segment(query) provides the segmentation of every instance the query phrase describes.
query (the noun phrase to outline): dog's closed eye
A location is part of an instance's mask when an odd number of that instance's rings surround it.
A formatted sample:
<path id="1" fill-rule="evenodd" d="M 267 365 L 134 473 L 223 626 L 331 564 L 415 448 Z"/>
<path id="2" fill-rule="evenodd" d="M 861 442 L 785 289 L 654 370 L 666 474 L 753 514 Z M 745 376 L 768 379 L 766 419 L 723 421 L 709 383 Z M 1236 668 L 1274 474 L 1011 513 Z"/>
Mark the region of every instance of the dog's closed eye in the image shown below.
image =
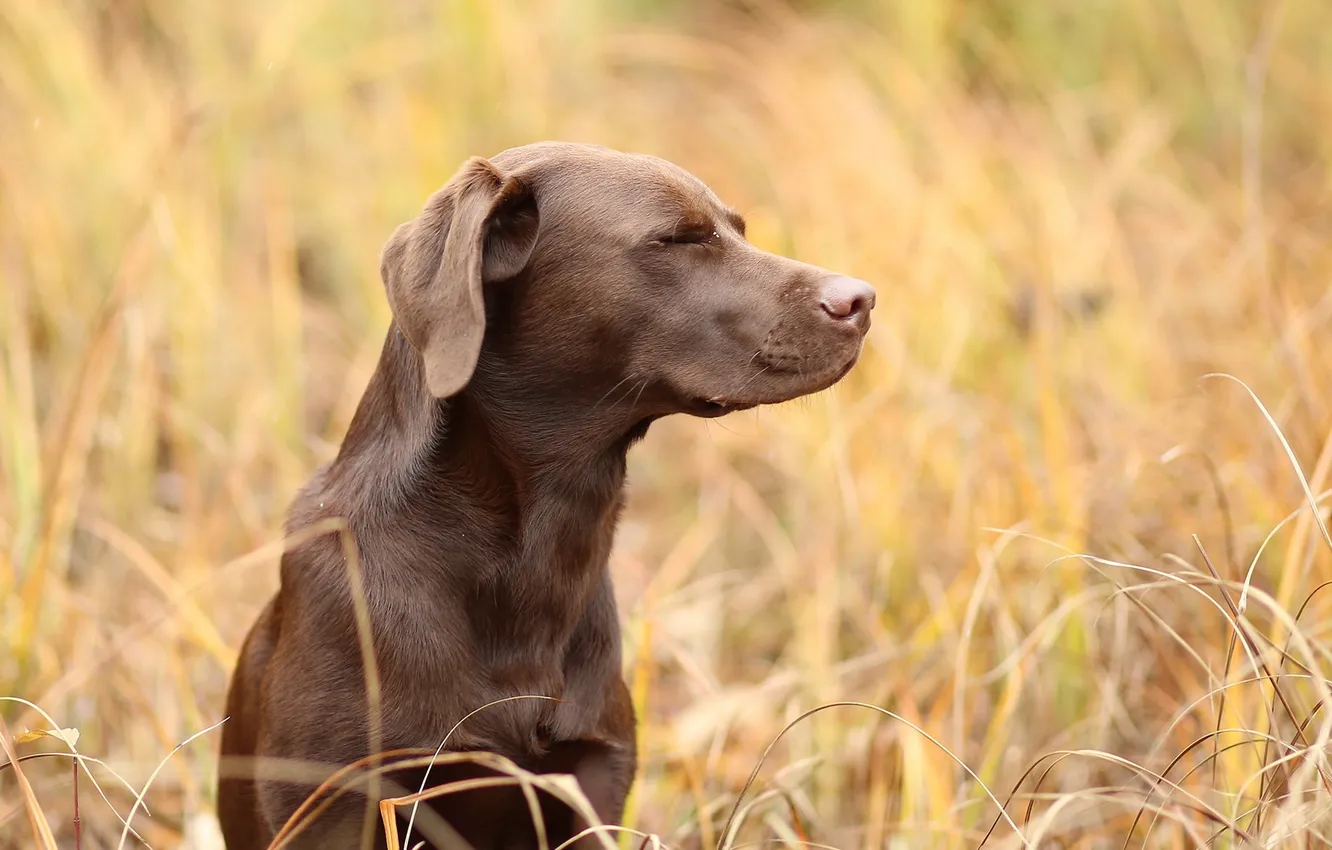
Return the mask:
<path id="1" fill-rule="evenodd" d="M 658 237 L 655 241 L 662 244 L 679 245 L 709 245 L 714 244 L 720 240 L 720 235 L 714 227 L 707 225 L 700 227 L 687 227 L 677 228 L 668 233 Z"/>

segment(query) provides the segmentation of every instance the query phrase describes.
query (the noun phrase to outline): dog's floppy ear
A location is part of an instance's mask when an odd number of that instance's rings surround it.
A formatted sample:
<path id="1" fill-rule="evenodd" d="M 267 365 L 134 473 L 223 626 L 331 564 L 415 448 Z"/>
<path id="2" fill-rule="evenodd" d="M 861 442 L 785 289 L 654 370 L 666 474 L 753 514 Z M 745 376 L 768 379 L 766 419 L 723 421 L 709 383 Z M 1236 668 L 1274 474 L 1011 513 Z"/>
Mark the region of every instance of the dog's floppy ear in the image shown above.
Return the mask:
<path id="1" fill-rule="evenodd" d="M 429 200 L 419 216 L 397 228 L 381 254 L 381 273 L 397 326 L 423 359 L 427 388 L 439 399 L 455 395 L 468 383 L 477 363 L 486 324 L 482 286 L 514 277 L 526 267 L 536 240 L 538 225 L 537 207 L 531 189 L 518 178 L 504 176 L 496 166 L 481 158 L 472 158 Z"/>

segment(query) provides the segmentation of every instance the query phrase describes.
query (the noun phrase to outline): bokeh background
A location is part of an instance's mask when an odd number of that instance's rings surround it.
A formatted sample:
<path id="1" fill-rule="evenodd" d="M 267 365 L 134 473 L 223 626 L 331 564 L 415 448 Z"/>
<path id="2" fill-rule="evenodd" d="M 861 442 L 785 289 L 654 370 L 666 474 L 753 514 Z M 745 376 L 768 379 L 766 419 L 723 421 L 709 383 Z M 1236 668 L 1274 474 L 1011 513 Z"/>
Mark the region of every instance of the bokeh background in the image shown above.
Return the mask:
<path id="1" fill-rule="evenodd" d="M 34 702 L 0 707 L 11 741 L 26 729 L 72 727 L 108 802 L 82 781 L 83 847 L 115 847 L 137 791 L 152 782 L 133 824 L 154 847 L 214 848 L 215 731 L 175 747 L 221 719 L 224 688 L 242 635 L 274 586 L 282 515 L 295 488 L 334 452 L 376 359 L 389 316 L 376 268 L 382 243 L 467 157 L 547 137 L 660 154 L 695 172 L 749 217 L 753 243 L 874 281 L 880 298 L 862 364 L 838 388 L 809 400 L 712 421 L 663 421 L 631 457 L 632 496 L 614 556 L 644 759 L 627 823 L 676 848 L 811 842 L 845 849 L 980 846 L 1049 847 L 1327 847 L 1332 785 L 1326 710 L 1332 543 L 1310 505 L 1332 484 L 1332 176 L 1332 6 L 1324 0 L 989 0 L 636 0 L 268 0 L 8 0 L 0 6 L 0 694 Z M 0 846 L 32 847 L 35 810 L 63 848 L 71 845 L 71 763 L 51 739 L 17 745 L 31 797 L 0 767 Z M 830 707 L 794 725 L 771 750 L 741 804 L 747 817 L 731 837 L 721 827 L 767 747 L 802 712 L 842 700 L 875 705 Z"/>

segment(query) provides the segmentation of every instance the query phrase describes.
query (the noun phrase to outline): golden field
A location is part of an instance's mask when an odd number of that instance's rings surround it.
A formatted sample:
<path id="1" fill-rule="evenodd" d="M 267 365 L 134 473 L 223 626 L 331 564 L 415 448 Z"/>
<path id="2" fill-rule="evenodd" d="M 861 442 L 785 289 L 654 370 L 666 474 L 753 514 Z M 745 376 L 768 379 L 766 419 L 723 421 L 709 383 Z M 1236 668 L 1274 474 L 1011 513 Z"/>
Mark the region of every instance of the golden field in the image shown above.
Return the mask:
<path id="1" fill-rule="evenodd" d="M 467 157 L 546 137 L 656 153 L 694 171 L 749 217 L 752 242 L 875 282 L 879 302 L 862 364 L 830 393 L 709 423 L 681 417 L 660 423 L 631 456 L 631 499 L 613 558 L 644 756 L 626 824 L 674 848 L 812 844 L 842 848 L 1326 847 L 1332 839 L 1331 672 L 1332 556 L 1325 503 L 1332 480 L 1332 50 L 1332 7 L 1323 0 L 748 2 L 230 0 L 9 0 L 0 7 L 0 692 L 6 745 L 27 758 L 0 771 L 0 847 L 72 846 L 73 763 L 57 740 L 14 743 L 26 729 L 75 728 L 85 767 L 79 794 L 83 848 L 117 847 L 138 792 L 148 789 L 130 824 L 154 847 L 212 847 L 217 732 L 238 641 L 275 585 L 283 510 L 305 476 L 332 456 L 378 355 L 389 315 L 377 269 L 381 245 Z"/>

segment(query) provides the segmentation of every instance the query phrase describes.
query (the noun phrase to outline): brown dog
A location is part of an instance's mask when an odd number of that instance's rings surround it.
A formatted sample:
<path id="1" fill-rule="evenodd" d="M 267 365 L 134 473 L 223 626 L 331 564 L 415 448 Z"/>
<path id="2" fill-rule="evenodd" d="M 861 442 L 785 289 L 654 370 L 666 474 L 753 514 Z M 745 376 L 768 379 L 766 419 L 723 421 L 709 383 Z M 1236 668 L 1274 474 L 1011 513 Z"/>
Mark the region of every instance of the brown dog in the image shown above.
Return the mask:
<path id="1" fill-rule="evenodd" d="M 380 267 L 394 317 L 380 358 L 335 462 L 319 470 L 295 499 L 287 527 L 293 533 L 330 518 L 343 518 L 358 554 L 382 708 L 378 751 L 418 750 L 489 751 L 537 773 L 571 773 L 607 824 L 619 819 L 635 768 L 634 715 L 622 674 L 619 624 L 607 564 L 623 496 L 627 451 L 657 418 L 677 413 L 714 417 L 823 390 L 846 375 L 858 358 L 876 295 L 869 284 L 758 250 L 744 240 L 744 222 L 695 177 L 661 159 L 575 144 L 541 143 L 470 161 L 387 243 Z M 265 848 L 317 783 L 277 770 L 282 760 L 324 764 L 322 775 L 370 754 L 372 729 L 357 612 L 343 540 L 333 531 L 295 546 L 281 560 L 281 589 L 251 628 L 230 686 L 218 810 L 229 850 Z M 425 836 L 435 846 L 536 847 L 533 819 L 518 788 L 494 787 L 438 798 L 416 815 L 412 843 Z M 366 796 L 343 795 L 291 843 L 301 847 L 356 847 L 366 833 Z M 582 828 L 573 811 L 542 796 L 543 821 L 552 848 Z M 429 785 L 494 774 L 472 765 L 448 764 L 430 770 Z M 379 797 L 418 790 L 422 772 L 390 773 Z M 498 699 L 525 695 L 558 698 L 513 700 L 464 716 Z"/>

